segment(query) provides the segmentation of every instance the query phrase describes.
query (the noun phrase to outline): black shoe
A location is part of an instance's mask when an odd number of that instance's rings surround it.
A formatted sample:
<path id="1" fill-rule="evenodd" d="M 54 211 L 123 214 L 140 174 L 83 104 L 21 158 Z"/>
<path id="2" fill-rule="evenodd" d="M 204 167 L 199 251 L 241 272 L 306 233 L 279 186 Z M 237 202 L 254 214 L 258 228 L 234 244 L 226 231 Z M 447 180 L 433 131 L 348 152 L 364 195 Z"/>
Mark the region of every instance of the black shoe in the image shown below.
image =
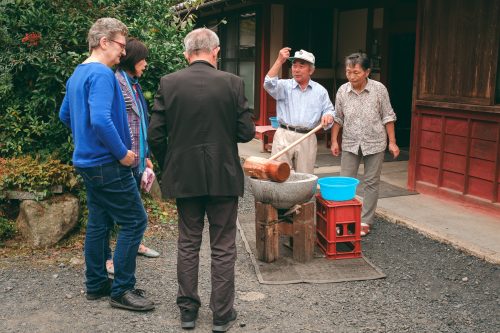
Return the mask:
<path id="1" fill-rule="evenodd" d="M 87 292 L 86 297 L 87 300 L 96 300 L 110 295 L 112 282 L 114 280 L 108 279 L 108 281 L 98 290 L 94 292 Z"/>
<path id="2" fill-rule="evenodd" d="M 148 311 L 154 309 L 154 302 L 151 301 L 144 297 L 144 291 L 140 289 L 131 289 L 133 290 L 128 290 L 118 297 L 111 297 L 110 302 L 110 306 L 135 311 Z"/>
<path id="3" fill-rule="evenodd" d="M 224 321 L 216 320 L 214 318 L 212 331 L 215 332 L 227 332 L 232 326 L 235 322 L 237 318 L 237 311 L 234 309 L 232 309 L 231 313 L 228 319 Z"/>
<path id="4" fill-rule="evenodd" d="M 198 317 L 198 309 L 194 310 L 195 309 L 181 309 L 181 327 L 184 329 L 194 329 L 196 324 L 196 321 Z"/>

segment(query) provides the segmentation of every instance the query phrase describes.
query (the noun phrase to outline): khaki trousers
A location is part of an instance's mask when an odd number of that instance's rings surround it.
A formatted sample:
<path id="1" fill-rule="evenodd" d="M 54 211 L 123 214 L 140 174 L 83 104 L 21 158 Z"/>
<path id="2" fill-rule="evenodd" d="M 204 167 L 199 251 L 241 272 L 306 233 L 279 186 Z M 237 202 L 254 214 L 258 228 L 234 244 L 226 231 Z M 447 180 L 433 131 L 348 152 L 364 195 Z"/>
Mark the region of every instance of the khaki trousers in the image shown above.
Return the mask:
<path id="1" fill-rule="evenodd" d="M 379 192 L 380 176 L 382 168 L 384 156 L 384 152 L 363 156 L 360 149 L 357 155 L 346 151 L 342 151 L 341 162 L 341 176 L 356 177 L 357 175 L 361 159 L 364 161 L 364 179 L 363 183 L 364 189 L 362 212 L 362 223 L 372 225 L 378 200 Z"/>
<path id="2" fill-rule="evenodd" d="M 313 174 L 317 151 L 317 139 L 315 135 L 312 135 L 306 139 L 276 160 L 286 162 L 290 165 L 290 167 L 297 172 Z M 272 155 L 273 155 L 281 151 L 298 139 L 306 134 L 299 133 L 281 128 L 278 128 L 274 136 L 272 148 Z"/>

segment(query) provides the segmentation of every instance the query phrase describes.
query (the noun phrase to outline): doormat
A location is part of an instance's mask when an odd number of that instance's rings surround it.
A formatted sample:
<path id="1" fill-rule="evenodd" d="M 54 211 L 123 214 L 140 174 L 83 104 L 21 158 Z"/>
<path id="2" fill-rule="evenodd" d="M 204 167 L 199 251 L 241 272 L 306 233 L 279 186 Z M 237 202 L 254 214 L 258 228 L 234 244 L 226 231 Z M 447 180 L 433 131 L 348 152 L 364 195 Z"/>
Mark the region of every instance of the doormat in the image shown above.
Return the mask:
<path id="1" fill-rule="evenodd" d="M 280 242 L 280 258 L 272 263 L 265 263 L 260 261 L 255 257 L 256 253 L 255 230 L 255 216 L 251 213 L 239 215 L 237 226 L 246 249 L 250 257 L 260 284 L 285 284 L 308 283 L 328 283 L 367 280 L 386 278 L 385 274 L 378 268 L 371 263 L 364 257 L 352 259 L 344 259 L 334 260 L 326 259 L 316 246 L 314 259 L 306 263 L 299 263 L 294 261 L 292 251 L 290 248 L 284 245 L 286 241 L 284 236 Z"/>
<path id="2" fill-rule="evenodd" d="M 341 156 L 334 156 L 330 153 L 326 153 L 320 154 L 318 153 L 316 157 L 315 166 L 316 167 L 341 166 Z M 385 151 L 384 158 L 384 162 L 388 162 L 407 161 L 409 160 L 409 151 L 401 150 L 399 155 L 395 160 L 392 155 L 389 151 Z"/>
<path id="3" fill-rule="evenodd" d="M 413 195 L 420 194 L 417 192 L 411 191 L 401 187 L 385 182 L 381 180 L 379 187 L 379 199 L 384 198 Z M 363 198 L 364 194 L 363 187 L 364 189 L 362 174 L 358 179 L 360 180 L 360 184 L 356 187 L 356 194 Z M 334 173 L 314 174 L 320 178 L 336 176 L 340 175 L 339 171 Z"/>

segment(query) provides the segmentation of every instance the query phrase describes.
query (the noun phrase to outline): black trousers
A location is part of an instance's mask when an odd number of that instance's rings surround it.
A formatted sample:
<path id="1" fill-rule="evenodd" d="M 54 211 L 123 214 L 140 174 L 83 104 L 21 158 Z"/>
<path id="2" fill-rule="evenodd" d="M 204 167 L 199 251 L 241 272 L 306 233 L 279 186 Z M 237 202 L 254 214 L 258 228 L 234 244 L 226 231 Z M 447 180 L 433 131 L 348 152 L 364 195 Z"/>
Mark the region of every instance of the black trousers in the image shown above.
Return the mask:
<path id="1" fill-rule="evenodd" d="M 235 291 L 235 277 L 234 268 L 237 254 L 235 241 L 236 237 L 236 225 L 238 205 L 238 197 L 212 196 L 204 196 L 189 198 L 180 198 L 176 200 L 179 217 L 179 230 L 177 268 L 178 286 L 177 303 L 180 309 L 196 310 L 201 305 L 198 293 L 199 253 L 202 240 L 202 234 L 204 226 L 204 218 L 206 213 L 209 223 L 209 229 L 211 253 L 211 288 L 210 307 L 213 313 L 214 320 L 225 320 L 230 316 L 234 301 Z"/>

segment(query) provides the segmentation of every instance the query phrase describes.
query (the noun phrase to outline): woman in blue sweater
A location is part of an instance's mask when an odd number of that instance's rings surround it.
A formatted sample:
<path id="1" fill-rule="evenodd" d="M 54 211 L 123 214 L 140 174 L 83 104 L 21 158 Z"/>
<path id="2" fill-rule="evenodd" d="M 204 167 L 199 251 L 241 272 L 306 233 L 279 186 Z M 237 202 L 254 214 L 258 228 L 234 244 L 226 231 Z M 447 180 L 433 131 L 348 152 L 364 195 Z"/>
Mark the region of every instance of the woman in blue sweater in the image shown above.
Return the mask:
<path id="1" fill-rule="evenodd" d="M 66 85 L 66 93 L 59 114 L 61 121 L 71 129 L 74 142 L 73 164 L 85 183 L 87 195 L 88 217 L 84 249 L 87 299 L 94 300 L 110 295 L 110 306 L 139 311 L 145 311 L 154 309 L 154 303 L 146 298 L 143 291 L 135 288 L 136 255 L 147 224 L 147 216 L 131 168 L 137 155 L 131 150 L 132 146 L 124 100 L 118 83 L 110 67 L 118 64 L 125 53 L 125 45 L 128 28 L 121 22 L 113 18 L 101 18 L 94 23 L 88 34 L 90 56 L 82 64 L 78 65 Z M 109 230 L 116 222 L 120 227 L 114 257 L 115 268 L 114 280 L 109 282 L 105 266 L 107 250 L 109 246 Z"/>

